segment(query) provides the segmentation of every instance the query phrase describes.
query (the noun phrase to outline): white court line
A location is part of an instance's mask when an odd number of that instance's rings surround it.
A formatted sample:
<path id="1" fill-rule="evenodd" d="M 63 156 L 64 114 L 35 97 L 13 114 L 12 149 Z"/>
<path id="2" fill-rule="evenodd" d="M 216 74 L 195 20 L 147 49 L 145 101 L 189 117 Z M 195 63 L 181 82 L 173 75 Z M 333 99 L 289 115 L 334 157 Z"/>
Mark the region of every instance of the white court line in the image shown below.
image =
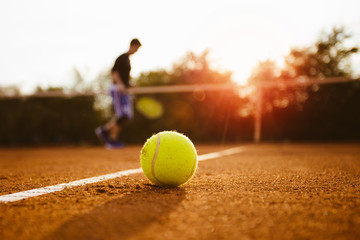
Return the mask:
<path id="1" fill-rule="evenodd" d="M 119 177 L 127 176 L 133 174 L 142 172 L 141 168 L 133 169 L 121 171 L 115 173 L 103 175 L 101 176 L 88 178 L 80 180 L 73 181 L 68 183 L 64 183 L 50 186 L 34 189 L 5 195 L 0 196 L 0 202 L 6 203 L 9 202 L 13 202 L 28 198 L 42 195 L 55 192 L 64 190 L 66 188 L 84 185 L 98 182 L 113 179 Z M 198 157 L 198 161 L 202 161 L 221 157 L 223 156 L 232 155 L 243 151 L 243 147 L 236 147 L 229 149 L 212 153 L 200 155 Z"/>
<path id="2" fill-rule="evenodd" d="M 232 148 L 225 150 L 217 152 L 211 153 L 200 155 L 198 157 L 198 161 L 203 161 L 211 159 L 218 158 L 223 156 L 232 155 L 243 151 L 243 147 L 234 147 L 236 148 Z"/>

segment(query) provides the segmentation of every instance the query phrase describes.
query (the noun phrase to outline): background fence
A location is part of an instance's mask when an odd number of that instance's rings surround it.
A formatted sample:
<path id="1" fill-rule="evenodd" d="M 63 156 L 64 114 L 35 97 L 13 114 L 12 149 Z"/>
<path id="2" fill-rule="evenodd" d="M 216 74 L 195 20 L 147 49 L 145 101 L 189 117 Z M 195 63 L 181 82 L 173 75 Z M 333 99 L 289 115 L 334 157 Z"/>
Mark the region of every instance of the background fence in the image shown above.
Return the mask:
<path id="1" fill-rule="evenodd" d="M 120 137 L 125 143 L 141 143 L 154 133 L 163 130 L 175 130 L 187 134 L 193 141 L 218 143 L 244 141 L 325 141 L 360 140 L 360 81 L 356 79 L 339 79 L 294 81 L 242 87 L 226 84 L 166 86 L 134 88 L 130 90 L 134 95 L 135 117 L 123 130 Z M 5 146 L 61 144 L 99 144 L 94 133 L 94 128 L 110 119 L 111 105 L 104 94 L 83 93 L 47 92 L 28 96 L 1 96 L 0 101 L 0 145 Z M 137 102 L 145 96 L 154 100 L 160 104 L 163 109 L 162 114 L 154 119 L 148 117 L 136 109 Z"/>

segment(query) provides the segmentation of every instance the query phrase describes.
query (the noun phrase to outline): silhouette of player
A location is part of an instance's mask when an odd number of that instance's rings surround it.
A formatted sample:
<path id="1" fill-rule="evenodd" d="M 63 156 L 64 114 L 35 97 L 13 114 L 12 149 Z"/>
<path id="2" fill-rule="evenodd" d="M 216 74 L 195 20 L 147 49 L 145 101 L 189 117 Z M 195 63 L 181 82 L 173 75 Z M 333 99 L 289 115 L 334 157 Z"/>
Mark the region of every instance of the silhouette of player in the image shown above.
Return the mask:
<path id="1" fill-rule="evenodd" d="M 120 148 L 124 146 L 121 142 L 118 141 L 118 137 L 123 125 L 133 118 L 133 114 L 132 101 L 131 96 L 127 92 L 127 88 L 131 85 L 129 85 L 131 66 L 129 57 L 133 54 L 137 52 L 141 45 L 140 41 L 137 39 L 133 39 L 130 44 L 129 50 L 125 53 L 121 55 L 117 58 L 111 71 L 112 78 L 113 82 L 110 88 L 110 92 L 114 109 L 115 115 L 108 123 L 95 129 L 95 132 L 99 139 L 104 143 L 107 148 Z"/>

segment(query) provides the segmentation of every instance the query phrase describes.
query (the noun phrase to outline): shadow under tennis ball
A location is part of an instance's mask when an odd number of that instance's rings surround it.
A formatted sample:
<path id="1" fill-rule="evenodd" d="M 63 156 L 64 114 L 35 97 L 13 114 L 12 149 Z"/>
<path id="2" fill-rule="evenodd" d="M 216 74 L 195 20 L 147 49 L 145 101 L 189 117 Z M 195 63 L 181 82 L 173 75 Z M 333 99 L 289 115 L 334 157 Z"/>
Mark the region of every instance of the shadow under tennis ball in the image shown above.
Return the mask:
<path id="1" fill-rule="evenodd" d="M 185 198 L 185 191 L 183 188 L 175 187 L 170 188 L 147 185 L 145 189 L 138 192 L 127 194 L 117 199 L 108 202 L 100 206 L 85 214 L 76 216 L 65 223 L 52 233 L 43 239 L 124 239 L 145 230 L 151 224 L 160 220 L 174 211 Z"/>

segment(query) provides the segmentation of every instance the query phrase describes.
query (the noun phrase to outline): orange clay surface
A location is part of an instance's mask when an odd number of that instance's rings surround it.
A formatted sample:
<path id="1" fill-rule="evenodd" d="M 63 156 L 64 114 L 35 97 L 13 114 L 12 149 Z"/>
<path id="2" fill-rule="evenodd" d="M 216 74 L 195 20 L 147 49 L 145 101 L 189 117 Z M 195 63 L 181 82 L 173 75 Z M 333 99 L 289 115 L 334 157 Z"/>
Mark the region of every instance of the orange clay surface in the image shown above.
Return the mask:
<path id="1" fill-rule="evenodd" d="M 161 239 L 337 239 L 360 239 L 360 144 L 245 144 L 243 152 L 233 155 L 201 162 L 193 179 L 186 184 L 177 188 L 156 187 L 149 182 L 142 173 L 68 189 L 58 192 L 10 203 L 0 203 L 0 239 Z M 101 148 L 48 148 L 0 149 L 0 195 L 22 191 L 140 167 L 139 158 L 140 146 L 130 146 L 120 150 L 108 150 Z M 214 145 L 196 145 L 199 155 L 241 145 L 218 146 Z"/>

